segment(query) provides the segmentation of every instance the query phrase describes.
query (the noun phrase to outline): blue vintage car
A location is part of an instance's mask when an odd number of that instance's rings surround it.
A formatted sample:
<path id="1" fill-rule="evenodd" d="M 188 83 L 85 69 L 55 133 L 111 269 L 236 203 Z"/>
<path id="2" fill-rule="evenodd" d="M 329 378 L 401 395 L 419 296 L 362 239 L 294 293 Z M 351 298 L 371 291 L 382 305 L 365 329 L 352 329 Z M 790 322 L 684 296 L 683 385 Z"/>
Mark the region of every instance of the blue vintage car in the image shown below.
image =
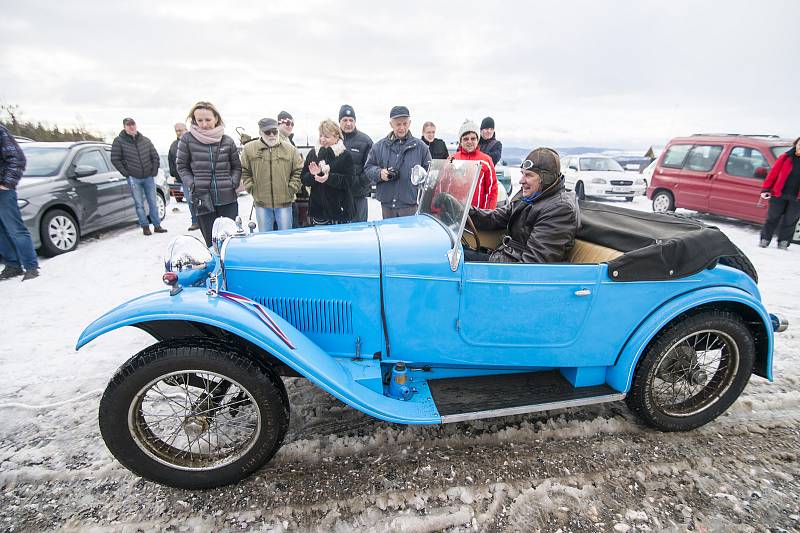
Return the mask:
<path id="1" fill-rule="evenodd" d="M 719 230 L 672 215 L 648 214 L 583 202 L 582 225 L 569 262 L 554 264 L 513 264 L 464 262 L 463 247 L 492 249 L 503 235 L 476 231 L 467 214 L 480 162 L 441 160 L 413 174 L 421 192 L 418 215 L 376 222 L 250 234 L 226 218 L 217 220 L 211 250 L 190 236 L 177 237 L 168 251 L 163 279 L 169 288 L 131 300 L 91 323 L 78 339 L 77 348 L 116 328 L 133 325 L 151 334 L 158 342 L 131 357 L 114 375 L 100 403 L 99 420 L 102 436 L 113 455 L 133 472 L 160 483 L 183 488 L 207 488 L 238 481 L 264 465 L 280 448 L 288 427 L 290 406 L 281 376 L 303 376 L 351 407 L 380 419 L 398 424 L 439 424 L 623 400 L 648 424 L 663 431 L 691 430 L 716 418 L 733 403 L 753 374 L 772 380 L 773 332 L 786 329 L 785 319 L 768 313 L 761 302 L 752 265 Z"/>

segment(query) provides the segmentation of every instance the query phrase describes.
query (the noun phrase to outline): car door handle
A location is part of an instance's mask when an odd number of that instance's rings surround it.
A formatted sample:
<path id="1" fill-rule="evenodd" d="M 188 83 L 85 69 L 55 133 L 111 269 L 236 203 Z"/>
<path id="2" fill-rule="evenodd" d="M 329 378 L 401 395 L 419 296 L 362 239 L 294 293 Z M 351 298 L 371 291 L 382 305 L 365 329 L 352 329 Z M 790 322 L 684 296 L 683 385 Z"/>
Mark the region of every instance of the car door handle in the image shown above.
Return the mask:
<path id="1" fill-rule="evenodd" d="M 576 291 L 573 293 L 577 296 L 587 296 L 591 294 L 591 290 L 587 289 L 581 289 Z"/>

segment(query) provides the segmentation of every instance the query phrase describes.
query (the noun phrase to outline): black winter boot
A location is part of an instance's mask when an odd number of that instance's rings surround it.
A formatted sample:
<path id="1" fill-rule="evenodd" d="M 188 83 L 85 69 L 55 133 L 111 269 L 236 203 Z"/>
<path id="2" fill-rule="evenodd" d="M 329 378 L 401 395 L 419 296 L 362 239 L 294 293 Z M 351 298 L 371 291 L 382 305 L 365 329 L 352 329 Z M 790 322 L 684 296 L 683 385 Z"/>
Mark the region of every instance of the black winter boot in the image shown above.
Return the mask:
<path id="1" fill-rule="evenodd" d="M 0 280 L 10 279 L 15 277 L 22 276 L 24 272 L 21 268 L 17 267 L 5 266 L 4 270 L 0 274 Z"/>

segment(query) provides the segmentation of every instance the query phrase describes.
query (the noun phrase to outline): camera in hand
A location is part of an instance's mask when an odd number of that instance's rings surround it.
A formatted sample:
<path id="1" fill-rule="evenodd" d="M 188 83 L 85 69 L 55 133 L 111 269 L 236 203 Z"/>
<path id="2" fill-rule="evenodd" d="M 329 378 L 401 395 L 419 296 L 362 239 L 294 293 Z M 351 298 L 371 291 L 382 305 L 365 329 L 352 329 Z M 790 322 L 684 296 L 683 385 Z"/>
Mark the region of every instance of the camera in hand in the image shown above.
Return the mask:
<path id="1" fill-rule="evenodd" d="M 389 181 L 390 180 L 396 179 L 398 175 L 397 171 L 394 167 L 390 167 L 386 169 L 387 171 Z"/>

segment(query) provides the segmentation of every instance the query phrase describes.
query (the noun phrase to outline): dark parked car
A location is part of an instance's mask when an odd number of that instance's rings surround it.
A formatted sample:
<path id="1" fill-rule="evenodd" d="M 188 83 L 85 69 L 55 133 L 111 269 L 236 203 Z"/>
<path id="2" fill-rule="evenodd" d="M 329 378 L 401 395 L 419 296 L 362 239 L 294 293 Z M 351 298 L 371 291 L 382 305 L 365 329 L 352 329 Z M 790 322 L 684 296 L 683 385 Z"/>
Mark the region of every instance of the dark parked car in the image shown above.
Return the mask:
<path id="1" fill-rule="evenodd" d="M 45 255 L 55 255 L 71 251 L 77 246 L 81 235 L 123 223 L 132 223 L 136 221 L 134 204 L 127 181 L 112 165 L 110 159 L 111 146 L 105 143 L 89 141 L 73 142 L 29 142 L 21 144 L 27 160 L 26 170 L 17 190 L 22 217 L 34 240 L 34 244 Z M 166 214 L 166 206 L 169 200 L 169 192 L 163 172 L 156 177 L 159 214 L 162 221 Z"/>

